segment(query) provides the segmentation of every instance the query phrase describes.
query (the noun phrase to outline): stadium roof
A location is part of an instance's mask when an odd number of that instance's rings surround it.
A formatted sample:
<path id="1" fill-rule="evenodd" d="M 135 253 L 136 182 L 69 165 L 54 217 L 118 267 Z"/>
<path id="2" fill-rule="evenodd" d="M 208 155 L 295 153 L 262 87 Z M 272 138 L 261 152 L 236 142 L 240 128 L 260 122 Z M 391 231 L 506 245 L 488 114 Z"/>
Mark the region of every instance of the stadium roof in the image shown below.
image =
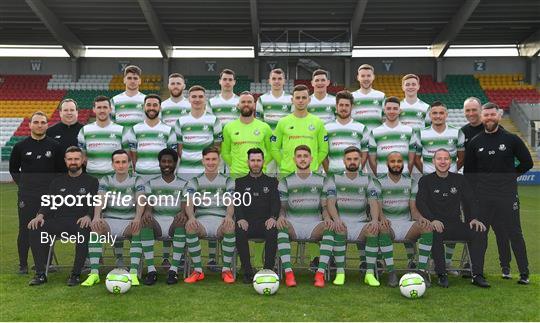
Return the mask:
<path id="1" fill-rule="evenodd" d="M 81 56 L 86 46 L 106 45 L 111 46 L 159 46 L 163 57 L 170 57 L 173 46 L 253 46 L 258 49 L 260 42 L 277 41 L 295 42 L 324 41 L 348 42 L 353 46 L 366 46 L 431 45 L 435 56 L 442 56 L 450 45 L 465 45 L 514 44 L 519 45 L 522 56 L 536 56 L 540 48 L 540 0 L 407 0 L 210 0 L 1 0 L 0 5 L 0 44 L 33 45 L 61 45 L 73 57 Z"/>

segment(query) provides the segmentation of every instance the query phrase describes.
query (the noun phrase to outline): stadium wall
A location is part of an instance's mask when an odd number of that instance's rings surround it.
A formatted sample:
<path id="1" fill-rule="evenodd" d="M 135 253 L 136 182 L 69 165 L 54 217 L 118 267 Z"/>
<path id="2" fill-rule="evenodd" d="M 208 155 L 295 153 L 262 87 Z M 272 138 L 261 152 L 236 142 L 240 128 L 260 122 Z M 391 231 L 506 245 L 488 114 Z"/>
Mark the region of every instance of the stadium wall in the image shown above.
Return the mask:
<path id="1" fill-rule="evenodd" d="M 297 58 L 262 57 L 258 58 L 258 69 L 254 59 L 227 59 L 211 58 L 189 59 L 169 59 L 169 72 L 180 72 L 186 75 L 214 75 L 223 68 L 232 68 L 240 75 L 244 75 L 252 79 L 266 79 L 271 66 L 281 67 L 287 72 L 289 78 L 309 79 L 311 75 L 306 69 L 296 67 Z M 528 58 L 518 57 L 504 57 L 470 58 L 453 57 L 442 59 L 442 78 L 449 74 L 504 73 L 528 73 Z M 354 83 L 354 78 L 358 66 L 365 62 L 374 66 L 377 74 L 400 74 L 411 73 L 436 75 L 436 61 L 432 58 L 351 58 L 349 68 L 351 83 Z M 0 58 L 0 70 L 2 74 L 72 74 L 72 61 L 68 58 L 47 58 Z M 161 74 L 163 70 L 163 60 L 158 58 L 80 58 L 79 63 L 79 74 L 116 74 L 120 71 L 122 64 L 127 62 L 138 65 L 148 74 Z M 345 73 L 346 59 L 341 57 L 309 57 L 331 72 L 332 80 L 343 85 L 345 79 Z M 479 60 L 484 60 L 486 69 L 484 72 L 474 71 L 474 63 Z M 40 70 L 32 70 L 33 61 L 40 61 Z M 208 69 L 207 61 L 215 63 L 215 71 Z M 540 67 L 540 58 L 536 58 L 536 64 Z"/>

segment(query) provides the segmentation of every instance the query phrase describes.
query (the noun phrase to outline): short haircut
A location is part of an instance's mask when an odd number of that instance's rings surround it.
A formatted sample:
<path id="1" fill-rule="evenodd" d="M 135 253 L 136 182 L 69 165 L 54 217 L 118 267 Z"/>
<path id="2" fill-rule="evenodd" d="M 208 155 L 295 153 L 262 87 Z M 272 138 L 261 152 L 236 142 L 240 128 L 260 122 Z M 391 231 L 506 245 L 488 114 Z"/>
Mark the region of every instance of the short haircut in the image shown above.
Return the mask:
<path id="1" fill-rule="evenodd" d="M 219 149 L 217 147 L 213 146 L 208 146 L 202 150 L 202 156 L 205 156 L 210 153 L 217 153 L 219 156 Z"/>
<path id="2" fill-rule="evenodd" d="M 170 148 L 165 148 L 159 152 L 158 157 L 158 161 L 161 161 L 162 157 L 166 155 L 172 156 L 174 162 L 177 163 L 178 159 L 178 154 L 174 149 Z"/>
<path id="3" fill-rule="evenodd" d="M 325 75 L 326 78 L 330 77 L 328 76 L 328 72 L 326 70 L 320 69 L 316 69 L 312 74 L 312 78 L 313 78 L 318 75 Z"/>
<path id="4" fill-rule="evenodd" d="M 78 152 L 82 154 L 80 155 L 84 155 L 84 153 L 82 149 L 77 146 L 70 146 L 66 149 L 65 154 L 66 155 L 67 153 L 71 153 Z"/>
<path id="5" fill-rule="evenodd" d="M 95 97 L 93 103 L 95 107 L 95 103 L 99 102 L 106 101 L 109 103 L 109 107 L 111 105 L 110 98 L 106 96 L 102 95 L 98 95 L 100 96 Z"/>
<path id="6" fill-rule="evenodd" d="M 194 91 L 201 91 L 205 93 L 206 93 L 206 89 L 202 86 L 198 85 L 194 85 L 189 88 L 188 93 L 190 93 Z"/>
<path id="7" fill-rule="evenodd" d="M 361 150 L 358 147 L 354 146 L 351 146 L 347 147 L 344 151 L 344 155 L 346 155 L 350 153 L 357 152 L 355 153 L 361 154 Z"/>
<path id="8" fill-rule="evenodd" d="M 130 156 L 128 152 L 126 150 L 122 149 L 118 149 L 113 152 L 111 156 L 111 160 L 114 161 L 114 156 L 117 155 L 122 155 L 124 154 L 128 156 L 128 161 L 130 161 Z"/>
<path id="9" fill-rule="evenodd" d="M 220 80 L 223 75 L 224 74 L 228 74 L 233 76 L 233 80 L 234 79 L 236 78 L 235 73 L 233 70 L 229 69 L 224 69 L 220 72 L 219 79 L 220 77 Z"/>
<path id="10" fill-rule="evenodd" d="M 361 70 L 372 70 L 370 71 L 374 72 L 374 67 L 371 65 L 367 64 L 363 64 L 359 66 L 357 72 L 359 72 Z"/>
<path id="11" fill-rule="evenodd" d="M 292 94 L 293 94 L 298 91 L 307 91 L 309 95 L 309 90 L 308 86 L 307 86 L 303 84 L 297 84 L 299 85 L 295 85 L 293 89 Z"/>
<path id="12" fill-rule="evenodd" d="M 30 123 L 33 120 L 34 116 L 41 116 L 45 117 L 45 118 L 48 123 L 48 117 L 44 112 L 40 111 L 37 111 L 33 113 L 30 118 Z"/>
<path id="13" fill-rule="evenodd" d="M 178 73 L 173 73 L 169 75 L 168 79 L 175 78 L 180 78 L 184 80 L 185 80 L 184 76 L 182 74 Z"/>
<path id="14" fill-rule="evenodd" d="M 431 103 L 430 108 L 441 106 L 446 110 L 447 110 L 447 107 L 443 102 L 439 101 L 435 101 Z"/>
<path id="15" fill-rule="evenodd" d="M 481 100 L 479 98 L 473 96 L 466 98 L 464 101 L 464 105 L 468 102 L 473 102 L 477 103 L 481 108 L 482 105 Z"/>
<path id="16" fill-rule="evenodd" d="M 354 98 L 352 94 L 352 93 L 347 90 L 341 90 L 343 91 L 339 91 L 336 95 L 336 106 L 340 99 L 346 99 L 350 101 L 352 107 L 353 104 L 354 106 Z"/>
<path id="17" fill-rule="evenodd" d="M 296 152 L 298 151 L 302 151 L 300 150 L 306 151 L 311 154 L 311 150 L 309 146 L 305 145 L 301 145 L 297 146 L 294 150 L 294 154 L 298 153 Z"/>
<path id="18" fill-rule="evenodd" d="M 446 152 L 450 158 L 450 156 L 451 156 L 449 151 L 447 149 L 443 148 L 440 148 L 436 150 L 433 156 L 433 159 L 435 159 L 436 155 L 440 152 Z"/>
<path id="19" fill-rule="evenodd" d="M 251 154 L 261 154 L 264 160 L 264 153 L 262 149 L 258 148 L 250 148 L 247 152 L 248 160 Z"/>
<path id="20" fill-rule="evenodd" d="M 273 73 L 277 74 L 282 75 L 285 77 L 283 69 L 279 68 L 274 68 L 276 69 L 272 69 L 269 74 L 270 76 Z"/>
<path id="21" fill-rule="evenodd" d="M 386 98 L 384 104 L 385 105 L 387 104 L 385 103 L 391 102 L 389 103 L 394 103 L 398 104 L 398 106 L 400 105 L 400 101 L 399 98 L 395 97 L 396 96 L 393 96 Z"/>
<path id="22" fill-rule="evenodd" d="M 488 102 L 483 105 L 482 106 L 482 110 L 487 109 L 496 109 L 498 111 L 500 109 L 498 105 L 496 103 L 490 102 Z"/>
<path id="23" fill-rule="evenodd" d="M 123 74 L 125 77 L 128 73 L 132 73 L 135 74 L 139 76 L 141 76 L 142 72 L 141 68 L 137 67 L 139 66 L 131 65 L 129 65 L 124 68 Z"/>
<path id="24" fill-rule="evenodd" d="M 63 104 L 66 103 L 70 102 L 74 103 L 76 111 L 77 109 L 78 111 L 78 106 L 77 102 L 73 99 L 69 98 L 65 98 L 67 99 L 64 99 L 60 102 L 58 106 L 58 110 L 61 111 L 62 109 Z"/>
<path id="25" fill-rule="evenodd" d="M 402 83 L 409 79 L 415 79 L 419 82 L 420 82 L 420 78 L 417 75 L 413 74 L 406 74 L 402 79 Z"/>
<path id="26" fill-rule="evenodd" d="M 144 102 L 146 105 L 146 101 L 149 99 L 157 99 L 161 105 L 162 101 L 161 97 L 157 94 L 149 94 L 147 95 L 146 95 L 144 99 Z"/>
<path id="27" fill-rule="evenodd" d="M 387 155 L 387 163 L 388 161 L 388 157 L 389 159 L 390 155 L 394 154 L 398 154 L 403 160 L 404 158 L 404 157 L 402 153 L 398 151 L 394 151 L 396 150 L 392 151 Z"/>

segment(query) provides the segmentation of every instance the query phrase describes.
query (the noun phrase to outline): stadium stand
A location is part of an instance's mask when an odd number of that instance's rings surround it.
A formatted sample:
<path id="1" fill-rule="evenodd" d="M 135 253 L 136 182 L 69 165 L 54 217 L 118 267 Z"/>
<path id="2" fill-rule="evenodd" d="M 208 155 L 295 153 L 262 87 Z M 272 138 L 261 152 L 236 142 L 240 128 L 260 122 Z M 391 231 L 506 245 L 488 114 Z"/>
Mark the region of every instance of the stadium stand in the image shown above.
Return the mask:
<path id="1" fill-rule="evenodd" d="M 272 89 L 271 88 L 270 84 L 266 81 L 264 82 L 251 82 L 250 85 L 249 90 L 250 92 L 260 94 L 268 92 Z M 294 81 L 292 80 L 286 80 L 284 87 L 286 93 L 291 93 L 293 88 L 294 88 Z"/>
<path id="2" fill-rule="evenodd" d="M 474 75 L 479 81 L 482 88 L 485 92 L 489 100 L 496 103 L 505 110 L 508 110 L 513 99 L 519 102 L 532 103 L 540 102 L 540 93 L 531 85 L 524 82 L 523 74 L 483 74 L 481 75 Z"/>

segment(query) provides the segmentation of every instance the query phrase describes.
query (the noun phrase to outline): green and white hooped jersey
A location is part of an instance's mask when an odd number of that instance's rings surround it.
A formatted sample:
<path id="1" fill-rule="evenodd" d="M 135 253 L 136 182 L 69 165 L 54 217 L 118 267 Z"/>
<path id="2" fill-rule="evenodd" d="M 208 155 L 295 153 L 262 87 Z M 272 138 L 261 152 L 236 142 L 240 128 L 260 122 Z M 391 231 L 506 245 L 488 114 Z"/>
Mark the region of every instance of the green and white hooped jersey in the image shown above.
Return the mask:
<path id="1" fill-rule="evenodd" d="M 174 128 L 177 121 L 180 117 L 189 114 L 191 110 L 191 105 L 186 98 L 182 97 L 182 99 L 177 103 L 170 98 L 166 100 L 161 103 L 160 119 L 167 125 Z"/>
<path id="2" fill-rule="evenodd" d="M 383 106 L 385 98 L 385 94 L 383 92 L 372 89 L 368 94 L 364 94 L 358 90 L 353 92 L 354 104 L 351 115 L 353 119 L 365 125 L 369 131 L 381 125 L 383 116 Z"/>
<path id="3" fill-rule="evenodd" d="M 100 176 L 109 175 L 114 173 L 111 164 L 111 156 L 114 151 L 120 149 L 128 149 L 129 145 L 127 139 L 127 128 L 111 122 L 105 127 L 101 127 L 99 127 L 96 122 L 83 126 L 77 135 L 78 145 L 86 154 L 88 159 L 86 171 L 91 175 Z"/>
<path id="4" fill-rule="evenodd" d="M 176 176 L 170 183 L 165 181 L 161 175 L 148 181 L 145 188 L 148 202 L 150 203 L 150 199 L 155 199 L 158 203 L 153 203 L 152 207 L 154 216 L 158 216 L 175 217 L 181 210 L 181 202 L 185 202 L 184 191 L 186 183 L 187 182 Z"/>
<path id="5" fill-rule="evenodd" d="M 325 181 L 325 186 L 327 190 L 327 195 L 329 199 L 334 198 L 336 199 L 336 205 L 338 213 L 341 218 L 353 219 L 361 221 L 368 221 L 368 217 L 366 212 L 368 204 L 369 192 L 368 188 L 371 180 L 369 176 L 363 175 L 361 172 L 352 180 L 344 174 L 328 175 Z"/>
<path id="6" fill-rule="evenodd" d="M 292 112 L 292 96 L 283 92 L 281 96 L 277 98 L 273 96 L 271 92 L 261 95 L 257 101 L 256 110 L 256 114 L 257 118 L 267 123 L 273 131 L 275 129 L 279 120 L 284 117 L 288 115 Z"/>
<path id="7" fill-rule="evenodd" d="M 403 173 L 408 175 L 408 166 L 409 162 L 408 157 L 409 152 L 414 153 L 415 151 L 416 138 L 411 127 L 398 123 L 397 127 L 391 128 L 384 123 L 382 125 L 372 130 L 369 137 L 369 154 L 375 154 L 377 161 L 377 174 L 380 175 L 388 172 L 387 161 L 387 156 L 392 152 L 396 151 L 402 154 L 404 164 Z"/>
<path id="8" fill-rule="evenodd" d="M 300 178 L 295 172 L 280 180 L 278 187 L 281 202 L 287 202 L 287 217 L 321 217 L 322 208 L 321 207 L 321 203 L 326 200 L 328 191 L 329 191 L 324 185 L 324 177 L 316 173 L 312 173 L 305 179 Z"/>
<path id="9" fill-rule="evenodd" d="M 399 118 L 401 123 L 412 128 L 416 131 L 420 130 L 430 125 L 431 123 L 428 112 L 429 110 L 429 104 L 426 103 L 419 99 L 415 103 L 411 105 L 406 100 L 402 100 L 400 104 L 401 111 L 402 111 Z"/>
<path id="10" fill-rule="evenodd" d="M 336 117 L 335 118 L 336 106 L 336 101 L 335 96 L 328 94 L 322 100 L 318 100 L 315 96 L 316 95 L 312 93 L 310 102 L 307 108 L 308 112 L 318 117 L 322 120 L 325 125 L 331 122 L 335 121 Z"/>
<path id="11" fill-rule="evenodd" d="M 136 206 L 137 202 L 136 193 L 145 193 L 145 182 L 138 176 L 128 176 L 124 181 L 120 182 L 117 179 L 115 174 L 113 174 L 102 178 L 99 182 L 99 188 L 98 192 L 104 194 L 110 191 L 110 195 L 104 195 L 107 197 L 105 209 L 103 209 L 103 218 L 109 218 L 127 220 L 133 220 L 136 214 Z M 130 195 L 130 199 L 124 197 Z"/>
<path id="12" fill-rule="evenodd" d="M 344 125 L 336 121 L 326 124 L 325 129 L 327 130 L 329 150 L 328 154 L 329 164 L 328 174 L 335 174 L 345 171 L 345 166 L 343 160 L 345 149 L 350 146 L 354 146 L 365 152 L 369 151 L 367 145 L 369 136 L 367 128 L 362 124 L 353 120 L 350 121 L 350 122 Z"/>
<path id="13" fill-rule="evenodd" d="M 449 171 L 452 172 L 457 172 L 457 151 L 464 151 L 464 135 L 461 129 L 451 126 L 447 124 L 445 130 L 441 133 L 436 132 L 432 127 L 428 127 L 418 132 L 416 147 L 416 154 L 422 157 L 423 163 L 423 174 L 429 174 L 436 171 L 433 162 L 433 157 L 435 152 L 440 149 L 443 148 L 449 151 L 452 162 Z"/>
<path id="14" fill-rule="evenodd" d="M 180 117 L 177 122 L 175 128 L 176 136 L 178 143 L 182 145 L 182 150 L 181 157 L 177 173 L 180 177 L 186 180 L 194 177 L 205 171 L 202 162 L 202 150 L 207 147 L 222 141 L 222 127 L 216 116 L 205 112 L 201 117 L 195 118 L 191 113 L 187 115 Z"/>
<path id="15" fill-rule="evenodd" d="M 112 107 L 112 112 L 113 120 L 118 124 L 129 128 L 140 122 L 144 120 L 145 116 L 143 108 L 144 104 L 144 99 L 146 95 L 140 92 L 134 96 L 130 97 L 124 92 L 113 97 L 111 101 Z"/>
<path id="16" fill-rule="evenodd" d="M 391 221 L 393 220 L 412 221 L 410 210 L 410 201 L 416 199 L 417 189 L 417 183 L 412 178 L 407 175 L 401 175 L 400 180 L 396 183 L 386 174 L 373 179 L 370 183 L 370 198 L 376 198 L 377 200 L 382 202 L 382 209 L 383 215 Z"/>
<path id="17" fill-rule="evenodd" d="M 219 94 L 209 100 L 207 108 L 209 113 L 211 113 L 215 115 L 223 127 L 228 123 L 235 120 L 239 118 L 240 113 L 237 107 L 239 100 L 239 96 L 235 95 L 228 100 L 226 100 Z"/>
<path id="18" fill-rule="evenodd" d="M 158 155 L 161 150 L 168 148 L 177 149 L 177 142 L 176 135 L 173 129 L 160 121 L 157 125 L 151 127 L 144 121 L 137 124 L 128 132 L 128 140 L 131 150 L 137 153 L 137 159 L 135 167 L 135 171 L 141 175 L 149 175 L 154 174 L 159 175 L 160 171 L 158 159 Z"/>
<path id="19" fill-rule="evenodd" d="M 211 182 L 204 172 L 188 181 L 183 192 L 189 196 L 187 202 L 188 204 L 194 202 L 193 198 L 195 193 L 200 194 L 201 203 L 195 206 L 195 217 L 197 218 L 203 216 L 214 216 L 222 218 L 226 216 L 229 201 L 226 199 L 230 198 L 231 204 L 235 188 L 235 184 L 234 180 L 219 173 Z"/>

